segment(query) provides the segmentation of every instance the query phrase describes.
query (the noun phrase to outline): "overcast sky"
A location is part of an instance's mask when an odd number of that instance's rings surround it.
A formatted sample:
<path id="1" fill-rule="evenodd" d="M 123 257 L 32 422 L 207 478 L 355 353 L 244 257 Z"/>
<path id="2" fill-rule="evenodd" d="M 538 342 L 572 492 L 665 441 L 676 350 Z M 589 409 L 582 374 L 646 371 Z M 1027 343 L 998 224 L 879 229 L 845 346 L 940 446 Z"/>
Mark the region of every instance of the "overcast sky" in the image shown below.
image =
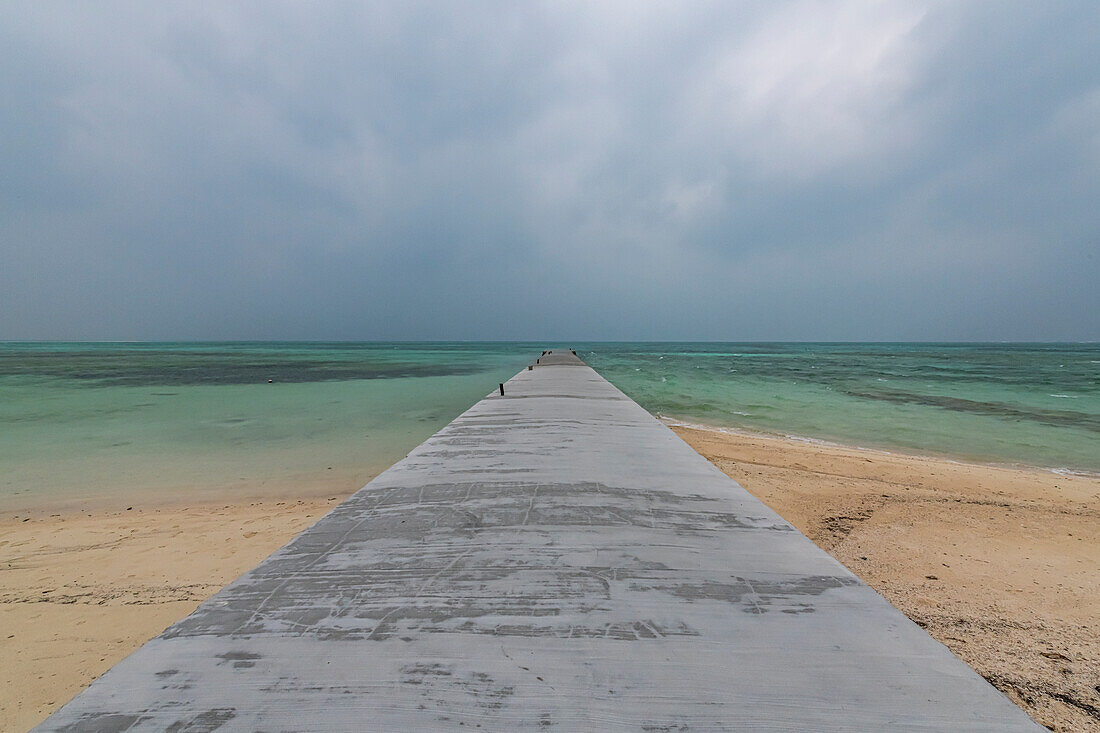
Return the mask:
<path id="1" fill-rule="evenodd" d="M 114 3 L 4 2 L 0 10 L 0 339 L 316 339 L 1097 340 L 1100 331 L 1100 2 L 777 2 L 417 3 Z"/>

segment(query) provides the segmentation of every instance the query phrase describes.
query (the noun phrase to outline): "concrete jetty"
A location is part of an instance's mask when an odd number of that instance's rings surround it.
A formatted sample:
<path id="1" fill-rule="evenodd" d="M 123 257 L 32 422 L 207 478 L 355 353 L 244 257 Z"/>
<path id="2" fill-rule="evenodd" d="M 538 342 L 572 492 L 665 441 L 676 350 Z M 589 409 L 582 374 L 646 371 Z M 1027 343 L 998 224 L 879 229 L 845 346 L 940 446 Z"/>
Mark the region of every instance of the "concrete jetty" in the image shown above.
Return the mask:
<path id="1" fill-rule="evenodd" d="M 43 731 L 391 731 L 559 729 L 563 730 L 960 731 L 1033 731 L 1042 729 L 993 687 L 780 517 L 737 485 L 572 353 L 554 349 L 490 394 L 280 550 L 120 663 L 38 727 Z"/>

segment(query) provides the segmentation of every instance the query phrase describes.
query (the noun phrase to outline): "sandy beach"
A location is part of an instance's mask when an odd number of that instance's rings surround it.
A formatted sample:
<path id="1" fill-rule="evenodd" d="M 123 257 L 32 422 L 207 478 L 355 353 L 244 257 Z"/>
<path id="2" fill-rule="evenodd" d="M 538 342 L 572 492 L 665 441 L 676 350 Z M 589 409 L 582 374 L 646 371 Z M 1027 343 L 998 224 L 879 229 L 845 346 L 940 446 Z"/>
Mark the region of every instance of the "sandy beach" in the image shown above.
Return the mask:
<path id="1" fill-rule="evenodd" d="M 0 516 L 0 660 L 0 730 L 23 732 L 39 722 L 124 657 L 172 623 L 192 612 L 199 603 L 259 562 L 329 510 L 344 496 L 305 500 L 275 499 L 238 504 L 101 508 L 84 512 L 29 516 L 25 510 Z"/>
<path id="2" fill-rule="evenodd" d="M 683 439 L 841 561 L 1053 731 L 1100 729 L 1100 498 L 1100 479 L 1029 469 L 1004 468 L 752 435 L 676 426 Z M 157 505 L 40 512 L 16 511 L 0 515 L 0 648 L 0 719 L 3 731 L 25 731 L 68 700 L 108 668 L 316 520 L 355 487 L 320 498 L 269 498 L 234 504 Z"/>
<path id="3" fill-rule="evenodd" d="M 821 546 L 1048 728 L 1060 731 L 1100 730 L 1100 478 L 1062 475 L 1039 469 L 1005 468 L 738 433 L 673 427 L 686 442 Z"/>

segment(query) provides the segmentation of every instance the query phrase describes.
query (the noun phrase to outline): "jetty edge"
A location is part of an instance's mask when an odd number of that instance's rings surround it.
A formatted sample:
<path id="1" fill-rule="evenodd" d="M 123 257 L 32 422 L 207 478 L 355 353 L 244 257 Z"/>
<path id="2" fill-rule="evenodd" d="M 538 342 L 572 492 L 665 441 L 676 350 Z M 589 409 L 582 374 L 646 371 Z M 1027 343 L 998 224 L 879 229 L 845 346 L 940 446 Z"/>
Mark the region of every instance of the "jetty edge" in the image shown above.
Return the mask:
<path id="1" fill-rule="evenodd" d="M 511 730 L 527 728 L 598 730 L 1043 731 L 1014 704 L 830 556 L 712 465 L 570 351 L 553 349 L 495 390 L 282 548 L 118 664 L 34 730 L 46 731 L 243 730 Z"/>

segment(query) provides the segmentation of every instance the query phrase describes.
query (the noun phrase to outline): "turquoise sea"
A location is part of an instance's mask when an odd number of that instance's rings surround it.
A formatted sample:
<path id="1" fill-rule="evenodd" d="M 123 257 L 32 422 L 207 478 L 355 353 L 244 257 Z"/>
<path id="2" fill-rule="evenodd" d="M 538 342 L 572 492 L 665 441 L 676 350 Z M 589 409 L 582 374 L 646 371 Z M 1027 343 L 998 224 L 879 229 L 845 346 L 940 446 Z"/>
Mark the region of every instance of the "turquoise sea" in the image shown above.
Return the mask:
<path id="1" fill-rule="evenodd" d="M 202 499 L 351 490 L 366 482 L 524 366 L 544 348 L 571 347 L 603 375 L 653 413 L 673 420 L 974 460 L 1100 473 L 1100 344 L 870 344 L 568 343 L 0 343 L 0 509 L 139 497 Z"/>

